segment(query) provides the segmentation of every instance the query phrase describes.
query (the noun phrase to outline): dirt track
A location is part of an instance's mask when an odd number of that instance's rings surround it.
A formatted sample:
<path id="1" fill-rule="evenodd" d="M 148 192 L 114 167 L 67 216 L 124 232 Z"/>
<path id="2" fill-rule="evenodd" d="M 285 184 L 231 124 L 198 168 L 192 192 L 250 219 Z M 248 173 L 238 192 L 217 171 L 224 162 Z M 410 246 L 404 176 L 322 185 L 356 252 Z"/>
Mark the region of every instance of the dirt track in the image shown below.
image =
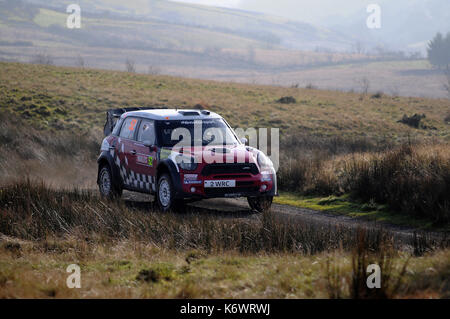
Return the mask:
<path id="1" fill-rule="evenodd" d="M 281 222 L 294 222 L 300 224 L 313 224 L 320 227 L 325 227 L 330 229 L 337 228 L 358 229 L 356 228 L 373 229 L 382 229 L 390 233 L 397 241 L 408 245 L 412 243 L 416 234 L 438 241 L 446 240 L 445 235 L 441 233 L 429 232 L 418 232 L 415 228 L 402 227 L 390 224 L 365 220 L 360 218 L 355 218 L 330 214 L 322 212 L 287 205 L 273 204 L 272 209 Z M 260 215 L 249 209 L 246 199 L 209 199 L 188 204 L 185 212 L 189 213 L 204 214 L 209 216 L 213 215 L 220 218 L 244 219 L 250 221 L 258 221 Z M 153 207 L 153 200 L 152 196 L 139 194 L 135 193 L 125 192 L 123 198 L 128 205 L 140 209 L 148 209 Z"/>

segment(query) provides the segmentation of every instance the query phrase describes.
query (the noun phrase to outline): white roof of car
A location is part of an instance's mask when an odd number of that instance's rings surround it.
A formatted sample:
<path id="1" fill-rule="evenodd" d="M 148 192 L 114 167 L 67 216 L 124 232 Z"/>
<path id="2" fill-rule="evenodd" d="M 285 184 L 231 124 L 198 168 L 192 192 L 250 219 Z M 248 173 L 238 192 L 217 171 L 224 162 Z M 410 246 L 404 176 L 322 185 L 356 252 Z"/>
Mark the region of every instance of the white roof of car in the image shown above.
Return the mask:
<path id="1" fill-rule="evenodd" d="M 219 119 L 223 117 L 213 112 L 203 110 L 193 109 L 151 109 L 149 110 L 144 110 L 128 112 L 123 114 L 122 117 L 135 116 L 156 120 L 198 120 Z"/>

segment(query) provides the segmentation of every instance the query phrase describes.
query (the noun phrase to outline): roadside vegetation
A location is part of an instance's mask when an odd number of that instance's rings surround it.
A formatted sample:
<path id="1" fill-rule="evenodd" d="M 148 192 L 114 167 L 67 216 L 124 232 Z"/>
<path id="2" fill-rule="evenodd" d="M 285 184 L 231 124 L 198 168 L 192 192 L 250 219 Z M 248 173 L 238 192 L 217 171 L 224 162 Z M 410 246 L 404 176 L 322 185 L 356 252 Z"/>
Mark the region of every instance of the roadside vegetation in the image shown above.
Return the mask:
<path id="1" fill-rule="evenodd" d="M 156 213 L 151 208 L 120 202 L 104 202 L 89 192 L 77 190 L 54 190 L 42 184 L 25 181 L 0 188 L 0 297 L 31 298 L 75 298 L 98 297 L 121 298 L 321 298 L 400 298 L 449 297 L 449 261 L 448 242 L 432 240 L 425 235 L 419 235 L 410 243 L 398 243 L 390 235 L 379 230 L 367 231 L 346 229 L 332 226 L 325 228 L 279 220 L 270 213 L 251 220 L 240 220 L 238 216 L 225 218 L 191 211 L 185 215 Z M 375 262 L 382 265 L 383 285 L 381 290 L 370 290 L 364 285 L 367 265 Z M 80 265 L 82 272 L 82 289 L 68 289 L 65 284 L 67 266 L 74 263 Z"/>
<path id="2" fill-rule="evenodd" d="M 382 210 L 407 218 L 427 220 L 436 226 L 441 225 L 447 225 L 450 220 L 450 145 L 441 143 L 435 144 L 403 144 L 384 151 L 356 152 L 332 156 L 319 153 L 315 156 L 301 156 L 295 160 L 285 159 L 287 164 L 280 166 L 279 188 L 305 196 L 341 196 L 345 194 L 349 195 L 346 200 L 354 200 L 364 203 L 366 208 L 371 208 L 375 211 L 382 205 Z M 350 208 L 347 213 L 353 213 Z"/>

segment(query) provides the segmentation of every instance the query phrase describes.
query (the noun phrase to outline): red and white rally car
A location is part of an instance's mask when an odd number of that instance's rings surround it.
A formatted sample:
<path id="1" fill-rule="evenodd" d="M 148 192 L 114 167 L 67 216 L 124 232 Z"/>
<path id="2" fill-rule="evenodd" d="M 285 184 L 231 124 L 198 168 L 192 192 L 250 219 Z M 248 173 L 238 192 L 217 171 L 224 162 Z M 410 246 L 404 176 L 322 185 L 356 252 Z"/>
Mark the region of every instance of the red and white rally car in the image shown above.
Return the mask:
<path id="1" fill-rule="evenodd" d="M 273 198 L 277 193 L 276 173 L 272 162 L 263 152 L 245 145 L 245 139 L 240 141 L 233 130 L 223 118 L 217 114 L 203 110 L 145 109 L 120 109 L 108 111 L 105 132 L 106 137 L 102 142 L 100 155 L 98 159 L 98 184 L 101 195 L 110 198 L 121 197 L 122 190 L 126 190 L 156 195 L 157 202 L 161 210 L 167 211 L 183 204 L 185 200 L 197 200 L 222 197 L 246 197 L 251 208 L 256 211 L 261 212 L 270 208 Z"/>

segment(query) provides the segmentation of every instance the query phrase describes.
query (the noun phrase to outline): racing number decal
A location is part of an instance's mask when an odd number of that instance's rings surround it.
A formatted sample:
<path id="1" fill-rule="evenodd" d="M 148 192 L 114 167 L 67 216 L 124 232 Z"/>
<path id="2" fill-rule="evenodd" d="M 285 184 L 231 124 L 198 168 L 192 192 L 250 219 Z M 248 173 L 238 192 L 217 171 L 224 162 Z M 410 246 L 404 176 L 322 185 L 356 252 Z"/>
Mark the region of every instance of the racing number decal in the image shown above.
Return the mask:
<path id="1" fill-rule="evenodd" d="M 153 166 L 153 157 L 149 156 L 148 159 L 148 164 L 149 166 Z"/>
<path id="2" fill-rule="evenodd" d="M 129 129 L 130 131 L 134 131 L 135 127 L 137 123 L 137 119 L 133 119 L 130 124 Z"/>

